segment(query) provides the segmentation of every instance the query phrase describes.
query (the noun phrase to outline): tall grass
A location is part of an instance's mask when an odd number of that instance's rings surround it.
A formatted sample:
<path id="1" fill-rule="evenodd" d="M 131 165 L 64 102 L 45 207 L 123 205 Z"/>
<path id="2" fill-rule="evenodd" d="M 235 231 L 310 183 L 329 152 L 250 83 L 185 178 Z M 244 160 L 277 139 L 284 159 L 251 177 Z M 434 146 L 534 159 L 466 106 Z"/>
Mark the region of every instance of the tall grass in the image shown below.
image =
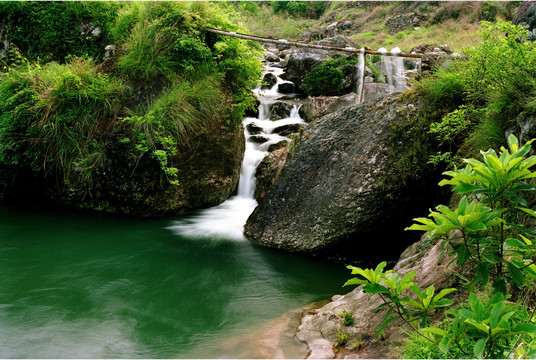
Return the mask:
<path id="1" fill-rule="evenodd" d="M 30 166 L 35 171 L 40 171 L 66 182 L 90 182 L 92 171 L 106 162 L 106 156 L 101 135 L 114 125 L 128 95 L 128 88 L 121 81 L 93 71 L 91 62 L 78 59 L 66 64 L 50 63 L 42 67 L 38 65 L 30 65 L 26 68 L 17 68 L 3 75 L 0 84 L 0 114 L 0 164 L 11 166 Z"/>

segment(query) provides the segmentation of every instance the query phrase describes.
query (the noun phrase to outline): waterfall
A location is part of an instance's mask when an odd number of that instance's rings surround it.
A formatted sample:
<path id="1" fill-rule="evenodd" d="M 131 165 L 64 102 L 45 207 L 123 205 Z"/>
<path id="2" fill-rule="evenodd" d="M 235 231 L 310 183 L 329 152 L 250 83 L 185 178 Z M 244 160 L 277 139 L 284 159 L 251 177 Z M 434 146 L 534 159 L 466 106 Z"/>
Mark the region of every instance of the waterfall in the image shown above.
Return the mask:
<path id="1" fill-rule="evenodd" d="M 398 92 L 403 92 L 406 88 L 406 81 L 404 73 L 404 67 L 403 58 L 395 55 L 402 52 L 397 46 L 390 51 L 396 56 L 390 56 L 384 55 L 388 52 L 385 48 L 381 48 L 377 51 L 381 53 L 381 60 L 380 65 L 382 73 L 386 76 L 387 82 L 389 86 L 389 93 Z"/>
<path id="2" fill-rule="evenodd" d="M 361 47 L 359 54 L 358 72 L 357 91 L 357 104 L 362 103 L 363 99 L 361 95 L 363 91 L 363 87 L 365 86 L 364 82 L 365 62 L 365 49 Z"/>
<path id="3" fill-rule="evenodd" d="M 384 55 L 388 52 L 387 51 L 386 49 L 382 47 L 377 51 L 382 54 L 381 57 L 381 69 L 382 73 L 386 76 L 387 82 L 389 86 L 389 90 L 390 94 L 392 92 L 393 84 L 393 76 L 392 71 L 391 56 Z"/>
<path id="4" fill-rule="evenodd" d="M 254 195 L 256 180 L 255 176 L 256 168 L 267 154 L 269 146 L 284 140 L 289 141 L 288 138 L 272 132 L 278 127 L 285 125 L 300 123 L 305 123 L 298 113 L 299 107 L 294 105 L 288 117 L 275 121 L 270 119 L 270 106 L 275 103 L 282 94 L 277 91 L 279 84 L 286 82 L 280 78 L 283 69 L 266 66 L 266 72 L 271 72 L 277 77 L 277 82 L 271 89 L 262 89 L 258 87 L 253 90 L 260 100 L 258 118 L 246 117 L 244 121 L 244 135 L 246 139 L 246 147 L 242 164 L 237 194 L 216 207 L 201 210 L 176 222 L 169 228 L 178 234 L 193 238 L 213 238 L 232 240 L 244 240 L 243 229 L 247 219 L 257 205 Z M 254 141 L 254 136 L 261 136 L 267 140 L 260 144 Z M 260 129 L 259 133 L 251 134 L 249 129 L 251 124 L 256 129 Z"/>
<path id="5" fill-rule="evenodd" d="M 403 92 L 406 88 L 406 82 L 404 72 L 404 67 L 403 58 L 399 56 L 393 56 L 392 58 L 394 63 L 394 67 L 395 89 L 396 92 Z M 390 51 L 394 54 L 398 54 L 401 53 L 400 48 L 396 47 Z"/>

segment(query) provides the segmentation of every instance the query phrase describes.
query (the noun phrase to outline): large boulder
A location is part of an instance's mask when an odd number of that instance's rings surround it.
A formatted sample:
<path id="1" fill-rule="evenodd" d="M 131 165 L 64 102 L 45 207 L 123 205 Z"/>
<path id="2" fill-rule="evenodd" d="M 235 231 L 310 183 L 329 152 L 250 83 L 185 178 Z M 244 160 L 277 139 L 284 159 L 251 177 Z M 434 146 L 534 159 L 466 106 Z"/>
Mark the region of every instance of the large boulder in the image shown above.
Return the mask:
<path id="1" fill-rule="evenodd" d="M 426 128 L 407 124 L 418 123 L 417 108 L 410 100 L 384 99 L 371 103 L 366 103 L 328 114 L 306 127 L 280 175 L 245 224 L 245 235 L 251 242 L 288 251 L 319 255 L 368 259 L 379 256 L 386 257 L 388 253 L 399 254 L 405 246 L 402 229 L 410 224 L 413 217 L 422 215 L 437 202 L 439 172 L 426 164 L 430 154 L 437 149 L 428 140 Z"/>
<path id="2" fill-rule="evenodd" d="M 350 53 L 339 52 L 324 50 L 304 48 L 295 48 L 289 56 L 286 72 L 282 76 L 283 79 L 293 82 L 298 91 L 305 92 L 302 86 L 303 79 L 312 69 L 321 64 L 327 59 L 342 56 L 347 57 L 351 55 Z M 360 47 L 348 38 L 341 35 L 315 42 L 316 44 L 340 47 L 351 47 L 358 48 Z M 345 71 L 344 72 L 347 77 L 355 78 L 353 70 Z M 352 86 L 352 83 L 347 86 Z"/>

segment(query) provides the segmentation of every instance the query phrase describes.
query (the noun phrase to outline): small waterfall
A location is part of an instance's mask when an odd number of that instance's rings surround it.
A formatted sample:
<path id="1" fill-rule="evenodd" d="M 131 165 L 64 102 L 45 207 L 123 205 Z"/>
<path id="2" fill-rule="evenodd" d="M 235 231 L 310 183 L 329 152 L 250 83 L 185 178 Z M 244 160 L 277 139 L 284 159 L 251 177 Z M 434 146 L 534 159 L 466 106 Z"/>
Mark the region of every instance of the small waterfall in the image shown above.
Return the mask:
<path id="1" fill-rule="evenodd" d="M 382 47 L 377 51 L 382 54 L 381 57 L 381 69 L 382 73 L 386 76 L 387 82 L 389 86 L 389 90 L 390 94 L 392 92 L 393 82 L 393 76 L 392 69 L 391 56 L 384 55 L 388 52 L 387 51 L 386 49 Z"/>
<path id="2" fill-rule="evenodd" d="M 357 90 L 357 104 L 362 103 L 363 99 L 361 95 L 362 94 L 364 89 L 362 88 L 366 85 L 364 83 L 365 61 L 365 49 L 361 47 L 359 54 L 358 73 Z"/>
<path id="3" fill-rule="evenodd" d="M 393 56 L 384 55 L 388 52 L 385 48 L 381 48 L 377 51 L 382 54 L 381 59 L 381 71 L 386 77 L 389 88 L 389 93 L 398 92 L 403 92 L 406 88 L 406 81 L 404 73 L 404 67 L 403 58 L 395 55 L 402 52 L 397 46 L 391 50 L 391 53 L 396 54 Z"/>
<path id="4" fill-rule="evenodd" d="M 403 92 L 406 88 L 406 81 L 404 73 L 404 67 L 403 58 L 399 56 L 393 56 L 392 58 L 394 63 L 394 67 L 395 89 L 396 92 Z M 394 54 L 398 54 L 401 53 L 400 48 L 396 47 L 390 51 Z"/>
<path id="5" fill-rule="evenodd" d="M 191 216 L 183 218 L 169 228 L 176 233 L 187 237 L 235 240 L 244 240 L 243 229 L 247 219 L 257 205 L 254 195 L 256 180 L 255 176 L 256 168 L 267 154 L 269 146 L 284 140 L 288 141 L 288 138 L 272 132 L 278 127 L 285 125 L 300 123 L 305 123 L 299 115 L 299 107 L 294 105 L 288 117 L 276 121 L 270 120 L 270 107 L 282 94 L 277 91 L 278 84 L 286 82 L 278 77 L 283 73 L 283 69 L 266 66 L 266 72 L 272 72 L 277 78 L 277 83 L 270 89 L 262 89 L 258 87 L 252 91 L 260 98 L 259 113 L 257 118 L 246 117 L 244 120 L 246 147 L 239 181 L 237 194 L 216 207 L 198 211 Z M 267 140 L 260 144 L 252 141 L 254 136 L 261 136 Z M 260 129 L 260 133 L 250 134 L 249 125 L 254 125 L 255 129 Z"/>

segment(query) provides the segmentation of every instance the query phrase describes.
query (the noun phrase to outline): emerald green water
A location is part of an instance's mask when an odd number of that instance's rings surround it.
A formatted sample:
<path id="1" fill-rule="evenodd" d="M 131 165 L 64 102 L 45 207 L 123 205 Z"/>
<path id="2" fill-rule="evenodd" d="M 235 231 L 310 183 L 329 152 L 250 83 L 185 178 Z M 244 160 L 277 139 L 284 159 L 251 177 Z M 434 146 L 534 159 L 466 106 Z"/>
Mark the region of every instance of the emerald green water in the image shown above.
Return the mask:
<path id="1" fill-rule="evenodd" d="M 344 291 L 341 286 L 349 275 L 344 267 L 256 247 L 248 242 L 182 238 L 168 229 L 175 219 L 144 220 L 51 211 L 44 209 L 25 210 L 0 206 L 0 358 L 127 358 L 234 357 L 233 353 L 222 352 L 220 344 L 228 339 L 244 335 L 286 312 Z"/>

